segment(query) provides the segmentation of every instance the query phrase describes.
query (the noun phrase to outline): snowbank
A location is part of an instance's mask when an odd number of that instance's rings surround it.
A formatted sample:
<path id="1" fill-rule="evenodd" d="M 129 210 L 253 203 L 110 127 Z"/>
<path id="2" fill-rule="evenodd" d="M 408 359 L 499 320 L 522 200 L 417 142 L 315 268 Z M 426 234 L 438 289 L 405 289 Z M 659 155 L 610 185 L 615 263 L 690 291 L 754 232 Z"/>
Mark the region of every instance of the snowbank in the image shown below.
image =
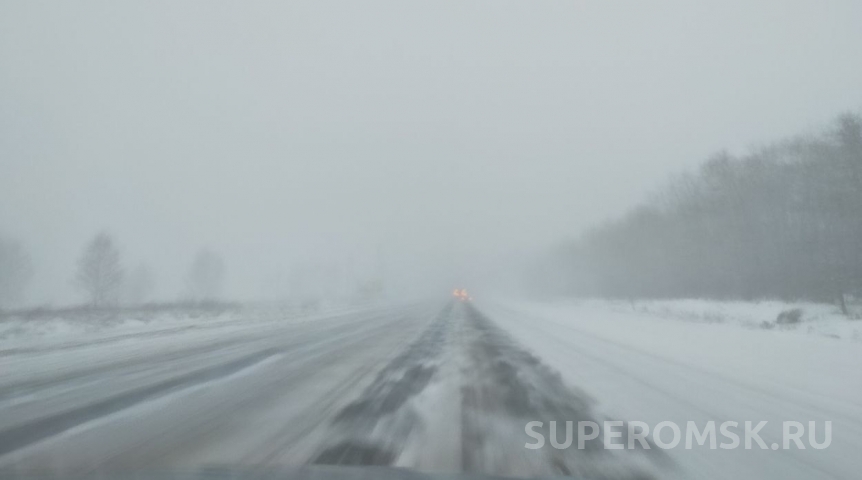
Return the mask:
<path id="1" fill-rule="evenodd" d="M 243 306 L 227 304 L 212 306 L 163 306 L 93 311 L 81 308 L 50 310 L 37 310 L 15 313 L 6 313 L 0 317 L 0 349 L 47 345 L 59 343 L 91 342 L 111 338 L 178 333 L 190 330 L 234 328 L 245 328 L 275 323 L 306 321 L 321 317 L 351 312 L 362 308 L 362 306 L 335 304 L 322 305 L 312 310 L 276 304 Z"/>
<path id="2" fill-rule="evenodd" d="M 631 302 L 599 300 L 589 300 L 581 302 L 560 302 L 564 304 L 588 306 L 595 308 L 606 308 L 615 312 L 644 314 L 654 317 L 701 323 L 720 323 L 752 329 L 770 329 L 780 332 L 818 335 L 836 339 L 855 341 L 862 341 L 862 321 L 844 316 L 836 305 L 807 302 L 786 302 L 770 300 L 749 302 L 743 301 L 723 301 L 696 299 L 678 299 L 676 300 L 639 300 Z M 776 321 L 782 312 L 788 312 L 799 309 L 801 316 L 799 323 L 782 324 Z"/>

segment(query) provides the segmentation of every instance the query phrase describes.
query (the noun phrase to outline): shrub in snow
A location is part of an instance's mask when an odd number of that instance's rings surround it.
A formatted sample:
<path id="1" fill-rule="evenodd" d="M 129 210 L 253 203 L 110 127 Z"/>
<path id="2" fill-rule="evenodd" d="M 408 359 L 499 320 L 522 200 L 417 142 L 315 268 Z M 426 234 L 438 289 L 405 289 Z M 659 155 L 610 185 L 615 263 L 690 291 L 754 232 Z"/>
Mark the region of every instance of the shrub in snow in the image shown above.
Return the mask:
<path id="1" fill-rule="evenodd" d="M 781 325 L 784 324 L 795 324 L 800 322 L 802 315 L 803 311 L 797 307 L 793 309 L 787 310 L 780 312 L 776 320 L 776 323 Z"/>

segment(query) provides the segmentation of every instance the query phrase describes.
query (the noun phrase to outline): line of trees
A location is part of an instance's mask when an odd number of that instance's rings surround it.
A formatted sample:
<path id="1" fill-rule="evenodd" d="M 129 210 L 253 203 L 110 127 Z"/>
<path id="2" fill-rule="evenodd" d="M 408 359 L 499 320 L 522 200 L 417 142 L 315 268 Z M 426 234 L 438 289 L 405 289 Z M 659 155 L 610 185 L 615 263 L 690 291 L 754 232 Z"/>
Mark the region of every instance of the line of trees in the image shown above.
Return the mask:
<path id="1" fill-rule="evenodd" d="M 149 301 L 155 286 L 155 279 L 150 269 L 145 265 L 140 265 L 128 272 L 123 265 L 119 249 L 113 237 L 106 233 L 99 233 L 88 242 L 78 260 L 73 283 L 89 306 L 96 308 L 112 307 L 120 304 L 139 305 Z M 0 310 L 20 305 L 24 298 L 24 294 L 33 272 L 30 258 L 19 242 L 0 236 Z M 219 255 L 203 248 L 196 256 L 190 266 L 186 280 L 185 299 L 194 302 L 217 302 L 221 296 L 225 273 L 224 262 Z"/>
<path id="2" fill-rule="evenodd" d="M 125 303 L 138 304 L 145 302 L 153 290 L 154 280 L 150 270 L 145 266 L 139 266 L 127 276 L 121 263 L 119 251 L 112 237 L 105 233 L 100 233 L 89 242 L 79 260 L 75 283 L 85 294 L 91 306 L 96 307 L 115 306 L 125 299 Z M 219 300 L 224 280 L 225 269 L 223 259 L 217 254 L 204 248 L 196 255 L 189 269 L 186 284 L 186 299 L 195 302 L 212 302 Z"/>
<path id="3" fill-rule="evenodd" d="M 846 294 L 862 295 L 862 117 L 851 113 L 840 116 L 829 129 L 819 134 L 798 137 L 737 157 L 722 152 L 705 162 L 697 172 L 677 177 L 653 199 L 619 219 L 588 231 L 577 241 L 557 249 L 544 262 L 541 275 L 548 287 L 574 294 L 633 298 L 642 297 L 681 297 L 814 299 L 838 302 L 846 313 Z"/>

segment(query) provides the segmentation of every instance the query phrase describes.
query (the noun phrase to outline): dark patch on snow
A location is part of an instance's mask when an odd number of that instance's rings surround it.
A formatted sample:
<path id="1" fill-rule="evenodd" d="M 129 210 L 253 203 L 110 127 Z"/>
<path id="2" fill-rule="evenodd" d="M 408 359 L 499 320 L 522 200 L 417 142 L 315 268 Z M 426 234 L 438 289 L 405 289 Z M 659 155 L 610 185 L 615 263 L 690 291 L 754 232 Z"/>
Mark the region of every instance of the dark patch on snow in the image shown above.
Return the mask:
<path id="1" fill-rule="evenodd" d="M 387 466 L 392 464 L 396 457 L 394 453 L 374 445 L 347 441 L 326 449 L 317 456 L 312 463 L 316 464 L 331 465 L 368 465 Z"/>
<path id="2" fill-rule="evenodd" d="M 776 319 L 775 323 L 779 325 L 783 325 L 796 324 L 801 322 L 803 313 L 802 309 L 795 308 L 780 312 Z"/>
<path id="3" fill-rule="evenodd" d="M 375 386 L 373 394 L 355 401 L 343 409 L 335 418 L 335 422 L 363 420 L 373 420 L 394 412 L 403 406 L 408 400 L 422 391 L 428 384 L 437 370 L 435 366 L 427 366 L 416 365 L 408 369 L 399 379 L 388 379 Z"/>
<path id="4" fill-rule="evenodd" d="M 359 399 L 346 406 L 334 419 L 335 423 L 358 421 L 365 423 L 374 423 L 383 416 L 397 411 L 411 398 L 421 393 L 431 381 L 437 371 L 437 367 L 433 362 L 442 352 L 450 322 L 451 303 L 440 312 L 432 325 L 412 344 L 381 371 L 370 386 L 363 393 Z"/>

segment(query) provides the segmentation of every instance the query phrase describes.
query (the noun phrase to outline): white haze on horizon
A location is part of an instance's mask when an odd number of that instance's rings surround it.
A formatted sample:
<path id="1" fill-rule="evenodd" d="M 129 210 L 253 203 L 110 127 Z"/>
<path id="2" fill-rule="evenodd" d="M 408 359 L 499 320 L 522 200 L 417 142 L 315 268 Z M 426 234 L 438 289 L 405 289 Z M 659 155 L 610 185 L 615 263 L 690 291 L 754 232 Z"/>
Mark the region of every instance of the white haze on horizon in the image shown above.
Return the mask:
<path id="1" fill-rule="evenodd" d="M 117 239 L 127 269 L 147 263 L 155 274 L 158 298 L 177 298 L 195 252 L 206 247 L 223 255 L 227 267 L 227 298 L 281 298 L 302 277 L 297 270 L 332 271 L 331 278 L 369 278 L 383 272 L 388 287 L 403 295 L 479 284 L 508 259 L 554 244 L 632 206 L 673 173 L 692 167 L 719 149 L 739 150 L 821 126 L 842 111 L 862 108 L 862 2 L 776 1 L 758 2 L 405 2 L 3 2 L 0 6 L 0 234 L 20 240 L 32 256 L 35 272 L 29 287 L 28 304 L 80 302 L 70 282 L 79 253 L 91 236 L 105 229 Z"/>

